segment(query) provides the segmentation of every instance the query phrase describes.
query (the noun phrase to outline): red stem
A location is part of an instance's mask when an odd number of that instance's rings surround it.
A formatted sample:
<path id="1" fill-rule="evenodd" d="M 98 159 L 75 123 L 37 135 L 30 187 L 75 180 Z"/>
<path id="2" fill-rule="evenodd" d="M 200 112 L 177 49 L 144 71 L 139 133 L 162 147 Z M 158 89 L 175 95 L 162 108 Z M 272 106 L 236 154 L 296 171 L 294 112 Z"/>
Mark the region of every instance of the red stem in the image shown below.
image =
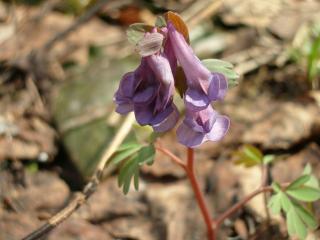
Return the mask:
<path id="1" fill-rule="evenodd" d="M 239 202 L 234 205 L 230 208 L 228 209 L 216 219 L 212 221 L 213 227 L 215 229 L 216 229 L 222 224 L 225 219 L 229 217 L 241 208 L 254 197 L 261 193 L 268 192 L 272 191 L 272 187 L 268 186 L 264 187 L 262 187 L 256 190 L 247 196 Z"/>
<path id="2" fill-rule="evenodd" d="M 206 226 L 207 226 L 208 240 L 215 240 L 215 232 L 212 225 L 211 221 L 211 217 L 202 192 L 201 192 L 199 184 L 195 176 L 194 169 L 194 153 L 193 149 L 189 148 L 188 149 L 188 156 L 187 161 L 186 172 L 190 181 L 192 187 L 198 204 L 204 219 Z"/>
<path id="3" fill-rule="evenodd" d="M 171 152 L 165 148 L 158 146 L 154 147 L 159 151 L 170 157 L 171 159 L 172 160 L 177 164 L 182 167 L 185 171 L 187 171 L 186 168 L 187 167 L 185 163 L 178 157 Z"/>

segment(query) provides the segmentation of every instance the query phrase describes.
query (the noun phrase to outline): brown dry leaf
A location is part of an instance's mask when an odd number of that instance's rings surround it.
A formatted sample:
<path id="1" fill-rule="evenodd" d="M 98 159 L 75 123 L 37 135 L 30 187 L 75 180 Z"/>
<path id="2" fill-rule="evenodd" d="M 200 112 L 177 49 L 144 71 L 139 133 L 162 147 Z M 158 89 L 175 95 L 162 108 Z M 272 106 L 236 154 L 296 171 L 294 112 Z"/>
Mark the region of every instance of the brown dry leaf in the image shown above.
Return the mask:
<path id="1" fill-rule="evenodd" d="M 173 24 L 177 31 L 179 31 L 184 37 L 188 43 L 190 43 L 188 27 L 187 26 L 181 17 L 176 13 L 169 11 L 164 15 L 167 22 L 169 21 Z"/>
<path id="2" fill-rule="evenodd" d="M 1 97 L 0 106 L 0 159 L 37 159 L 44 161 L 50 160 L 56 153 L 55 137 L 56 135 L 55 130 L 50 126 L 46 120 L 48 116 L 48 109 L 45 109 L 39 95 L 32 90 L 28 85 L 27 88 L 15 91 L 15 94 L 8 92 Z"/>
<path id="3" fill-rule="evenodd" d="M 96 225 L 91 224 L 85 220 L 72 218 L 64 222 L 52 231 L 49 235 L 48 240 L 69 240 L 73 239 L 82 240 L 111 240 L 115 238 L 111 237 L 108 233 L 100 227 Z"/>
<path id="4" fill-rule="evenodd" d="M 284 0 L 271 0 L 267 1 L 247 0 L 242 1 L 234 0 L 223 1 L 224 7 L 224 11 L 222 14 L 223 21 L 228 24 L 244 24 L 255 27 L 262 28 L 267 28 L 275 34 L 284 39 L 292 39 L 299 27 L 304 23 L 312 19 L 319 18 L 320 14 L 320 4 L 317 0 L 306 1 Z"/>
<path id="5" fill-rule="evenodd" d="M 16 6 L 15 11 L 17 22 L 17 27 L 14 35 L 2 43 L 0 49 L 0 61 L 19 59 L 29 54 L 33 50 L 41 49 L 49 39 L 69 26 L 74 20 L 71 16 L 56 12 L 51 12 L 47 14 L 39 21 L 34 21 L 34 19 L 39 13 L 39 9 L 31 7 L 27 8 L 23 6 Z M 88 49 L 90 45 L 107 46 L 114 43 L 122 41 L 125 37 L 124 32 L 117 27 L 111 26 L 93 17 L 91 20 L 80 28 L 73 32 L 63 41 L 57 43 L 52 52 L 54 56 L 65 61 L 68 60 L 73 60 L 83 64 L 88 62 Z M 108 47 L 106 47 L 106 53 L 110 54 Z M 112 54 L 118 54 L 114 49 Z"/>
<path id="6" fill-rule="evenodd" d="M 220 144 L 224 145 L 248 143 L 258 145 L 262 150 L 269 149 L 288 149 L 312 137 L 317 136 L 320 132 L 320 110 L 316 103 L 308 100 L 298 100 L 294 101 L 276 100 L 265 95 L 259 95 L 259 97 L 254 97 L 244 98 L 239 95 L 239 88 L 234 88 L 229 91 L 224 102 L 216 104 L 218 111 L 228 116 L 232 119 L 230 128 L 228 133 Z"/>
<path id="7" fill-rule="evenodd" d="M 1 193 L 0 197 L 9 199 L 11 202 L 21 210 L 25 212 L 33 212 L 41 210 L 49 211 L 55 211 L 63 206 L 69 197 L 69 189 L 67 185 L 56 175 L 49 172 L 42 171 L 32 174 L 27 173 L 26 178 L 26 187 L 16 186 L 11 184 L 1 187 Z M 7 182 L 9 177 L 7 176 Z"/>
<path id="8" fill-rule="evenodd" d="M 163 237 L 163 232 L 165 232 L 165 228 L 159 224 L 158 225 L 153 222 L 148 218 L 141 216 L 137 217 L 117 218 L 109 222 L 103 223 L 102 226 L 105 229 L 113 236 L 113 239 L 125 239 L 148 240 L 154 240 L 167 239 Z"/>
<path id="9" fill-rule="evenodd" d="M 40 221 L 33 215 L 29 213 L 8 213 L 4 212 L 6 213 L 1 213 L 0 220 L 0 239 L 7 240 L 12 240 L 21 239 L 31 232 L 37 227 L 40 225 Z"/>
<path id="10" fill-rule="evenodd" d="M 265 149 L 287 149 L 313 136 L 317 136 L 319 133 L 319 126 L 320 122 L 318 121 L 320 114 L 320 109 L 312 103 L 307 104 L 288 102 L 282 102 L 270 108 L 270 106 L 265 106 L 265 116 L 257 121 L 252 121 L 253 125 L 243 134 L 243 141 L 247 143 L 257 144 L 261 145 Z"/>
<path id="11" fill-rule="evenodd" d="M 205 239 L 205 227 L 203 224 L 200 212 L 196 211 L 189 211 L 189 209 L 196 209 L 196 204 L 192 196 L 193 196 L 192 190 L 187 181 L 181 181 L 170 184 L 158 184 L 160 183 L 149 184 L 146 193 L 146 198 L 150 205 L 151 215 L 152 217 L 160 220 L 166 227 L 165 235 L 159 239 L 178 240 Z"/>
<path id="12" fill-rule="evenodd" d="M 269 25 L 275 15 L 276 16 L 282 9 L 283 0 L 271 0 L 267 1 L 247 0 L 242 1 L 236 0 L 227 0 L 223 2 L 225 11 L 222 15 L 222 20 L 228 24 L 240 24 L 240 23 L 249 25 L 257 27 L 265 27 Z"/>

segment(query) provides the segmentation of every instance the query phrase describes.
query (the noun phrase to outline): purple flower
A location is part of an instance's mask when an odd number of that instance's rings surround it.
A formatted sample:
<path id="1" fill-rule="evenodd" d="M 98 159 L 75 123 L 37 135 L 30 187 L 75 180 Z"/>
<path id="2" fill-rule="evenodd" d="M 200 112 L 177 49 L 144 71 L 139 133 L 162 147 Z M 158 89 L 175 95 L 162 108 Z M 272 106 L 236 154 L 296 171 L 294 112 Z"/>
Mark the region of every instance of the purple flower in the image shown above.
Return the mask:
<path id="1" fill-rule="evenodd" d="M 180 33 L 174 28 L 173 24 L 169 22 L 168 25 L 168 37 L 175 55 L 178 61 L 182 67 L 186 76 L 188 88 L 185 94 L 185 104 L 189 109 L 198 110 L 206 109 L 210 102 L 222 99 L 226 93 L 228 87 L 226 78 L 222 74 L 218 73 L 211 73 L 201 62 L 193 52 L 192 48 L 188 45 L 181 33 Z"/>
<path id="2" fill-rule="evenodd" d="M 168 22 L 167 26 L 160 30 L 155 28 L 150 32 L 146 33 L 143 39 L 138 42 L 137 46 L 137 50 L 142 57 L 140 66 L 133 72 L 130 72 L 124 75 L 120 83 L 119 88 L 115 94 L 114 100 L 117 105 L 116 111 L 121 114 L 125 114 L 133 110 L 137 121 L 140 125 L 149 125 L 153 127 L 154 131 L 163 132 L 170 130 L 176 125 L 179 117 L 179 113 L 173 101 L 173 97 L 175 88 L 174 83 L 174 78 L 179 62 L 186 76 L 187 89 L 183 96 L 186 109 L 186 114 L 183 121 L 177 130 L 177 134 L 179 142 L 189 147 L 196 147 L 207 141 L 218 141 L 222 139 L 228 130 L 230 123 L 228 117 L 219 114 L 211 107 L 211 102 L 223 99 L 228 88 L 225 76 L 219 73 L 213 73 L 208 70 L 195 55 L 192 49 L 185 40 L 182 34 L 177 31 L 172 23 Z"/>
<path id="3" fill-rule="evenodd" d="M 120 83 L 119 88 L 115 94 L 114 100 L 117 105 L 116 111 L 121 114 L 125 114 L 131 111 L 134 111 L 137 122 L 141 125 L 151 125 L 155 131 L 160 132 L 167 131 L 174 127 L 179 118 L 179 114 L 177 109 L 173 102 L 174 84 L 174 80 L 169 61 L 164 53 L 158 53 L 147 57 L 143 57 L 140 65 L 134 72 L 130 72 L 124 75 Z"/>
<path id="4" fill-rule="evenodd" d="M 186 115 L 182 124 L 178 127 L 177 132 L 178 139 L 180 143 L 186 146 L 194 148 L 198 146 L 207 141 L 218 141 L 222 139 L 228 130 L 230 123 L 228 117 L 221 115 L 214 111 L 210 104 L 205 109 L 198 111 L 193 111 L 187 108 L 186 111 Z"/>

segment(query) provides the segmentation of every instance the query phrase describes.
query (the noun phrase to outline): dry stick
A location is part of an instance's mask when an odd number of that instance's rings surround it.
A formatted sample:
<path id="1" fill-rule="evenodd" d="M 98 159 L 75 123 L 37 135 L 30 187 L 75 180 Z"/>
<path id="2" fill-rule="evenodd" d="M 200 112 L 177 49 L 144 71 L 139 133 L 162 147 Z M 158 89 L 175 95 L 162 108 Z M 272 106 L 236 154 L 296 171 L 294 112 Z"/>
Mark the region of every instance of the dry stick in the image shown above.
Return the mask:
<path id="1" fill-rule="evenodd" d="M 43 49 L 45 52 L 51 49 L 55 43 L 56 44 L 59 41 L 63 39 L 72 32 L 84 23 L 88 21 L 92 17 L 106 4 L 108 0 L 100 0 L 95 4 L 87 11 L 82 15 L 74 22 L 68 27 L 64 30 L 65 31 L 60 32 L 53 37 L 44 45 Z"/>
<path id="2" fill-rule="evenodd" d="M 123 141 L 130 131 L 135 120 L 133 113 L 130 113 L 126 118 L 115 136 L 110 144 L 105 150 L 101 158 L 91 179 L 85 186 L 82 192 L 76 193 L 72 201 L 70 201 L 68 205 L 52 217 L 44 224 L 36 230 L 27 236 L 22 239 L 24 240 L 35 240 L 40 238 L 49 232 L 66 219 L 76 210 L 85 203 L 88 198 L 95 192 L 96 188 L 99 183 L 101 179 L 103 170 L 111 156 L 117 149 Z"/>

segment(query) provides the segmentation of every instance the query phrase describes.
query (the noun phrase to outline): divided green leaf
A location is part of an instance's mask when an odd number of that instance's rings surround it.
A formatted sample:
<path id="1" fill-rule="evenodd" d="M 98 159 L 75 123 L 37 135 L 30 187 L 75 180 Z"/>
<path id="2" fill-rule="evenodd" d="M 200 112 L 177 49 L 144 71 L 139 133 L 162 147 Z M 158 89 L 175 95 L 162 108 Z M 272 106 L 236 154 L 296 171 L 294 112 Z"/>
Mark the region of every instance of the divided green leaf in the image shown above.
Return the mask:
<path id="1" fill-rule="evenodd" d="M 223 74 L 228 80 L 228 84 L 229 88 L 236 86 L 238 84 L 238 80 L 239 76 L 233 69 L 233 65 L 231 63 L 224 61 L 216 59 L 204 59 L 206 60 L 202 60 L 202 62 L 209 70 L 213 72 L 217 72 Z"/>
<path id="2" fill-rule="evenodd" d="M 262 163 L 263 159 L 263 155 L 261 151 L 255 147 L 251 145 L 246 145 L 239 150 L 240 151 L 235 152 L 234 157 L 235 155 L 236 160 L 235 161 L 236 164 L 242 164 L 246 167 L 251 167 Z"/>
<path id="3" fill-rule="evenodd" d="M 310 179 L 304 184 L 307 186 L 312 187 L 318 189 L 320 188 L 318 179 L 317 179 L 315 175 L 312 174 L 312 168 L 310 164 L 307 164 L 305 168 L 304 169 L 303 174 L 311 176 L 310 177 Z"/>
<path id="4" fill-rule="evenodd" d="M 286 191 L 288 195 L 298 200 L 306 202 L 312 202 L 316 201 L 320 199 L 320 190 L 318 189 L 306 186 L 303 186 L 299 188 L 289 189 Z"/>
<path id="5" fill-rule="evenodd" d="M 278 214 L 283 210 L 286 215 L 287 227 L 289 235 L 293 237 L 294 236 L 300 239 L 305 239 L 307 235 L 309 229 L 317 229 L 318 224 L 315 218 L 299 201 L 306 202 L 310 203 L 320 199 L 320 194 L 319 183 L 317 179 L 312 174 L 312 169 L 310 165 L 307 165 L 303 171 L 303 175 L 298 178 L 289 185 L 284 192 L 278 183 L 274 182 L 272 186 L 275 193 L 270 199 L 268 205 L 273 213 Z M 293 198 L 289 198 L 289 196 Z"/>
<path id="6" fill-rule="evenodd" d="M 125 160 L 129 157 L 136 153 L 136 152 L 140 150 L 141 146 L 142 145 L 137 145 L 133 144 L 130 146 L 123 146 L 122 148 L 123 150 L 118 150 L 118 151 L 115 155 L 111 160 L 110 162 L 113 164 L 117 164 Z M 121 149 L 121 147 L 119 148 Z"/>
<path id="7" fill-rule="evenodd" d="M 286 217 L 287 219 L 287 224 L 288 232 L 290 236 L 297 236 L 301 239 L 305 239 L 307 235 L 307 229 L 305 225 L 297 213 L 294 207 L 291 207 L 288 212 Z"/>
<path id="8" fill-rule="evenodd" d="M 306 183 L 310 178 L 310 175 L 302 175 L 302 176 L 298 178 L 290 184 L 287 188 L 287 190 L 293 190 L 300 187 Z"/>
<path id="9" fill-rule="evenodd" d="M 125 152 L 126 153 L 130 155 L 125 157 L 126 160 L 124 164 L 120 167 L 120 172 L 118 178 L 118 183 L 119 187 L 122 187 L 123 189 L 124 194 L 127 194 L 130 188 L 131 183 L 133 178 L 133 180 L 134 186 L 137 191 L 139 188 L 139 168 L 144 164 L 146 164 L 151 165 L 153 162 L 155 153 L 155 149 L 153 145 L 145 146 L 141 146 L 140 144 L 139 148 L 133 147 L 126 150 L 123 150 L 120 154 Z M 116 163 L 122 162 L 118 160 Z M 115 163 L 115 161 L 112 162 Z"/>
<path id="10" fill-rule="evenodd" d="M 272 196 L 271 197 L 269 201 L 268 206 L 274 215 L 275 214 L 279 214 L 281 211 L 281 195 L 279 194 L 275 194 Z"/>
<path id="11" fill-rule="evenodd" d="M 307 210 L 299 204 L 294 204 L 295 211 L 296 211 L 298 215 L 307 226 L 311 229 L 316 229 L 318 225 L 318 224 L 316 220 L 312 214 Z"/>
<path id="12" fill-rule="evenodd" d="M 298 178 L 287 187 L 286 192 L 288 195 L 300 201 L 307 202 L 312 202 L 316 201 L 320 199 L 320 192 L 319 183 L 317 179 L 313 174 L 312 176 L 312 169 L 310 165 L 308 164 L 305 168 L 303 172 L 305 174 Z"/>

